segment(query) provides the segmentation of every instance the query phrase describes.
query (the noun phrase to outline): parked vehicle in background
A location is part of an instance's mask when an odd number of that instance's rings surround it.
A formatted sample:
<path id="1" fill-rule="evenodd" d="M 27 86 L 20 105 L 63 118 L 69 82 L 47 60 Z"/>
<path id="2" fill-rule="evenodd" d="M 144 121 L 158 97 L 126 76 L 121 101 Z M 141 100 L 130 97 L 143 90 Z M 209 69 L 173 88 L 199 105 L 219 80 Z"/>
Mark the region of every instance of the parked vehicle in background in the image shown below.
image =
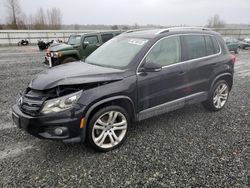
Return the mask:
<path id="1" fill-rule="evenodd" d="M 39 48 L 39 50 L 44 50 L 48 48 L 54 41 L 54 40 L 49 41 L 51 42 L 45 42 L 42 40 L 38 40 L 38 43 L 37 44 Z"/>
<path id="2" fill-rule="evenodd" d="M 75 61 L 79 60 L 84 59 L 88 56 L 95 50 L 103 44 L 115 36 L 119 35 L 122 31 L 108 31 L 104 32 L 91 33 L 79 34 L 75 34 L 70 36 L 68 40 L 67 44 L 61 44 L 56 46 L 52 46 L 47 50 L 45 60 L 45 64 L 48 64 L 50 67 Z"/>
<path id="3" fill-rule="evenodd" d="M 224 37 L 224 40 L 230 52 L 231 51 L 235 52 L 235 54 L 238 54 L 240 49 L 240 45 L 239 41 L 235 38 L 231 37 Z"/>
<path id="4" fill-rule="evenodd" d="M 245 48 L 250 47 L 250 44 L 247 43 L 243 41 L 239 41 L 239 45 L 240 49 L 247 49 Z"/>
<path id="5" fill-rule="evenodd" d="M 25 92 L 13 107 L 13 120 L 18 127 L 39 138 L 61 140 L 66 143 L 73 142 L 83 142 L 87 139 L 93 148 L 99 151 L 108 151 L 118 147 L 125 141 L 131 122 L 143 120 L 158 115 L 181 108 L 187 105 L 202 102 L 205 108 L 211 111 L 219 111 L 224 107 L 228 99 L 233 83 L 235 56 L 230 54 L 220 34 L 204 28 L 188 28 L 184 27 L 138 31 L 130 31 L 112 39 L 93 52 L 85 61 L 74 62 L 53 68 L 39 74 L 36 78 L 32 80 Z M 77 39 L 84 44 L 84 40 Z"/>
<path id="6" fill-rule="evenodd" d="M 20 40 L 17 45 L 20 46 L 25 46 L 29 45 L 29 41 L 26 39 L 23 40 L 22 38 L 21 42 Z"/>
<path id="7" fill-rule="evenodd" d="M 246 38 L 242 41 L 243 45 L 242 44 L 243 48 L 244 49 L 250 47 L 250 38 Z"/>

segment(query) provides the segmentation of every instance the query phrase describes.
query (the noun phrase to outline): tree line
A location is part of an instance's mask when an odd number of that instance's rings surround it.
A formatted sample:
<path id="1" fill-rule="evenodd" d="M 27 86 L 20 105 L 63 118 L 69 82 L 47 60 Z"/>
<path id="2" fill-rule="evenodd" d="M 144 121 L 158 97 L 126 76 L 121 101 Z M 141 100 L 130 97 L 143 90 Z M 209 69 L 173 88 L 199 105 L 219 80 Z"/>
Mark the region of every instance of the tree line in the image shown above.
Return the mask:
<path id="1" fill-rule="evenodd" d="M 5 29 L 56 29 L 60 29 L 62 24 L 62 14 L 60 9 L 55 7 L 46 9 L 44 9 L 41 7 L 37 10 L 35 14 L 32 14 L 26 15 L 22 10 L 19 3 L 19 0 L 5 0 L 5 6 L 7 14 L 6 20 L 6 24 L 2 27 Z"/>

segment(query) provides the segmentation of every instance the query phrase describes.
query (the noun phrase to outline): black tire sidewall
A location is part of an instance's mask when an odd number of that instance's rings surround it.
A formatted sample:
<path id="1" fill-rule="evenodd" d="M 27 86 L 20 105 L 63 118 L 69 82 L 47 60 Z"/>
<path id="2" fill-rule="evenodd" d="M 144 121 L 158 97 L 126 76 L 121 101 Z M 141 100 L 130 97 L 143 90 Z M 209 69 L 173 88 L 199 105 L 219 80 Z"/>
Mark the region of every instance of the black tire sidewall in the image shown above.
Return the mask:
<path id="1" fill-rule="evenodd" d="M 101 109 L 94 114 L 91 118 L 88 124 L 87 131 L 87 137 L 88 141 L 92 148 L 96 150 L 96 151 L 105 152 L 112 150 L 122 145 L 126 139 L 127 137 L 128 132 L 130 125 L 130 118 L 126 110 L 123 108 L 119 106 L 111 105 L 113 106 L 108 106 Z M 109 111 L 117 111 L 123 114 L 127 120 L 127 130 L 125 135 L 121 142 L 113 147 L 109 148 L 102 148 L 95 144 L 92 138 L 92 133 L 93 127 L 96 121 L 100 116 Z"/>

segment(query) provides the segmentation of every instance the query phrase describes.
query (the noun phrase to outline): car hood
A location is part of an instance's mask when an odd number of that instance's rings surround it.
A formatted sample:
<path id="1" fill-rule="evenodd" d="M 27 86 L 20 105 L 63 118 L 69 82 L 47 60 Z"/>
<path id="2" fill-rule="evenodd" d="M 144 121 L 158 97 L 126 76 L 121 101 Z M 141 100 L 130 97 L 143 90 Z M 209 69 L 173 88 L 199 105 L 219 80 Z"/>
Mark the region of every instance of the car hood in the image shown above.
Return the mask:
<path id="1" fill-rule="evenodd" d="M 60 65 L 47 70 L 42 72 L 37 75 L 35 79 L 32 80 L 29 86 L 31 88 L 37 90 L 44 90 L 53 88 L 60 85 L 72 85 L 89 83 L 102 82 L 120 80 L 124 78 L 123 74 L 126 71 L 117 69 L 104 67 L 99 66 L 85 63 L 81 61 L 77 61 L 79 62 L 76 62 Z"/>
<path id="2" fill-rule="evenodd" d="M 73 46 L 67 44 L 61 43 L 63 44 L 53 45 L 48 49 L 51 51 L 59 51 L 72 50 L 73 48 Z"/>

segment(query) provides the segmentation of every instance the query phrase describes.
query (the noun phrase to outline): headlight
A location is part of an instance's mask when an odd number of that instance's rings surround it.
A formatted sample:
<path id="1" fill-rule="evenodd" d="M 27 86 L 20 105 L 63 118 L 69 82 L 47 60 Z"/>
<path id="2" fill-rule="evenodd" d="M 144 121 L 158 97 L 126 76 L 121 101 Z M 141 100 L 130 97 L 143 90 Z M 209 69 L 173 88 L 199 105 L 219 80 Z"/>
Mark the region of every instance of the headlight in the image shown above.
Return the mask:
<path id="1" fill-rule="evenodd" d="M 51 53 L 51 57 L 53 54 L 54 59 L 55 58 L 61 57 L 61 53 L 57 52 L 52 53 L 54 54 Z"/>
<path id="2" fill-rule="evenodd" d="M 41 113 L 46 114 L 56 112 L 60 112 L 71 108 L 79 99 L 82 93 L 82 90 L 75 93 L 70 94 L 65 96 L 54 99 L 53 99 L 46 101 L 41 111 Z"/>

